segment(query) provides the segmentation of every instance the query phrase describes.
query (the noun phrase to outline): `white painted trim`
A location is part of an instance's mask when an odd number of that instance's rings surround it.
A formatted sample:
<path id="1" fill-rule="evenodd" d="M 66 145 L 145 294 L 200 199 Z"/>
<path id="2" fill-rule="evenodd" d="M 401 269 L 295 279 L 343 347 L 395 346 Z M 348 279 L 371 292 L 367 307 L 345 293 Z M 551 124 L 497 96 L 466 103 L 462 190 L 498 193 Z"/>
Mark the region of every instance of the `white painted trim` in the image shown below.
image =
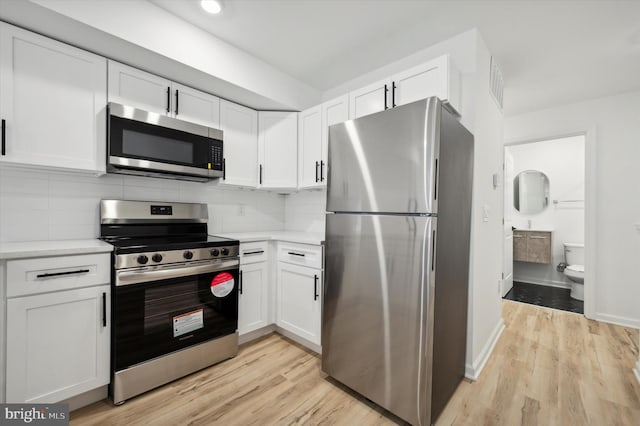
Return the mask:
<path id="1" fill-rule="evenodd" d="M 68 404 L 70 412 L 76 410 L 94 403 L 108 398 L 108 385 L 104 385 L 104 386 L 91 390 L 59 402 L 62 403 Z"/>
<path id="2" fill-rule="evenodd" d="M 306 347 L 314 352 L 318 354 L 322 354 L 321 346 L 309 341 L 309 340 L 305 339 L 278 326 L 276 326 L 276 332 L 289 339 L 301 345 Z"/>
<path id="3" fill-rule="evenodd" d="M 639 359 L 634 369 L 633 368 L 634 375 L 635 375 L 638 382 L 640 383 L 640 359 Z"/>
<path id="4" fill-rule="evenodd" d="M 596 313 L 592 319 L 597 321 L 602 322 L 633 328 L 640 329 L 640 320 L 631 318 L 618 316 L 614 315 L 600 313 Z"/>
<path id="5" fill-rule="evenodd" d="M 238 336 L 238 344 L 240 345 L 251 341 L 271 333 L 276 329 L 274 324 L 271 324 L 256 330 Z"/>
<path id="6" fill-rule="evenodd" d="M 465 377 L 476 382 L 489 359 L 501 335 L 505 328 L 505 324 L 502 318 L 500 318 L 487 342 L 478 357 L 473 361 L 473 365 L 466 364 L 465 369 Z"/>
<path id="7" fill-rule="evenodd" d="M 558 281 L 542 280 L 532 277 L 522 277 L 514 276 L 514 281 L 533 284 L 546 286 L 559 288 L 570 289 L 572 288 L 572 284 Z"/>

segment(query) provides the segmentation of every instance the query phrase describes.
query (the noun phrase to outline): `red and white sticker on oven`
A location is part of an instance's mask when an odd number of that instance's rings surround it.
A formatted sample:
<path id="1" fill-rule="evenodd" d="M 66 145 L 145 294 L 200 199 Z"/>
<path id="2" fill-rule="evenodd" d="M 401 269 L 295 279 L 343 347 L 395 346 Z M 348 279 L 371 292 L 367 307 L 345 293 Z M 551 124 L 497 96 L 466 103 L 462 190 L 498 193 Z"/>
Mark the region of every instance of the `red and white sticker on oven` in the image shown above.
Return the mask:
<path id="1" fill-rule="evenodd" d="M 227 296 L 233 289 L 235 284 L 235 280 L 231 274 L 227 272 L 223 272 L 218 274 L 211 280 L 210 287 L 211 292 L 214 296 L 219 298 Z"/>

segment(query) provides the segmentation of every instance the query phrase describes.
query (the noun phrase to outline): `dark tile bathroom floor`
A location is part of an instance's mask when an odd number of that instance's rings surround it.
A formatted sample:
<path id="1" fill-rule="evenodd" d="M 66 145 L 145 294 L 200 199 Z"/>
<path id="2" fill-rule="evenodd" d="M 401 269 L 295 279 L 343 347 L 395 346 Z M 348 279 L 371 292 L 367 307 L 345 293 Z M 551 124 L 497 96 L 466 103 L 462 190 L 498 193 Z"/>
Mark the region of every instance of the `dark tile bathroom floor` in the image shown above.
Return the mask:
<path id="1" fill-rule="evenodd" d="M 582 314 L 584 313 L 584 302 L 570 298 L 570 289 L 559 288 L 541 285 L 532 284 L 520 282 L 514 282 L 512 289 L 503 297 L 505 299 L 557 309 Z"/>

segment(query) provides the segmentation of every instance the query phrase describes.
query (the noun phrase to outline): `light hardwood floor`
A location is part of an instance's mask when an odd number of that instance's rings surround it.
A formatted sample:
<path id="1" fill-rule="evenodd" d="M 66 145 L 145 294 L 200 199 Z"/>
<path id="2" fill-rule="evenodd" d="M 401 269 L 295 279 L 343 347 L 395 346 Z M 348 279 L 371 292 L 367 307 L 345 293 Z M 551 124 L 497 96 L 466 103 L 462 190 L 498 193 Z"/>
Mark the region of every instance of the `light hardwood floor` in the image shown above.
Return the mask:
<path id="1" fill-rule="evenodd" d="M 640 387 L 631 371 L 638 357 L 638 330 L 586 320 L 584 316 L 503 300 L 503 312 L 506 328 L 479 380 L 474 383 L 463 381 L 435 425 L 640 425 Z M 320 357 L 276 334 L 242 346 L 237 357 L 184 378 L 135 398 L 118 407 L 102 401 L 71 413 L 71 425 L 211 425 L 332 424 L 341 425 L 394 425 L 402 422 L 326 377 L 320 370 Z"/>

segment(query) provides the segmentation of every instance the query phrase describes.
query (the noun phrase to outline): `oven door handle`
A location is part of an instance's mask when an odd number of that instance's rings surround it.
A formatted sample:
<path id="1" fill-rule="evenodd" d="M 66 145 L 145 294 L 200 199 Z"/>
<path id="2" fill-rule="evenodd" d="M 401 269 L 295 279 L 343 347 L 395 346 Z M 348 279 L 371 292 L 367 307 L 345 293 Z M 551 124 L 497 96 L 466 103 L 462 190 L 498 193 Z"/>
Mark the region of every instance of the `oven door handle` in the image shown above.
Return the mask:
<path id="1" fill-rule="evenodd" d="M 115 286 L 121 286 L 154 281 L 183 277 L 239 268 L 239 262 L 236 258 L 232 260 L 221 260 L 198 265 L 188 266 L 183 265 L 154 269 L 145 269 L 122 271 L 116 271 Z"/>

